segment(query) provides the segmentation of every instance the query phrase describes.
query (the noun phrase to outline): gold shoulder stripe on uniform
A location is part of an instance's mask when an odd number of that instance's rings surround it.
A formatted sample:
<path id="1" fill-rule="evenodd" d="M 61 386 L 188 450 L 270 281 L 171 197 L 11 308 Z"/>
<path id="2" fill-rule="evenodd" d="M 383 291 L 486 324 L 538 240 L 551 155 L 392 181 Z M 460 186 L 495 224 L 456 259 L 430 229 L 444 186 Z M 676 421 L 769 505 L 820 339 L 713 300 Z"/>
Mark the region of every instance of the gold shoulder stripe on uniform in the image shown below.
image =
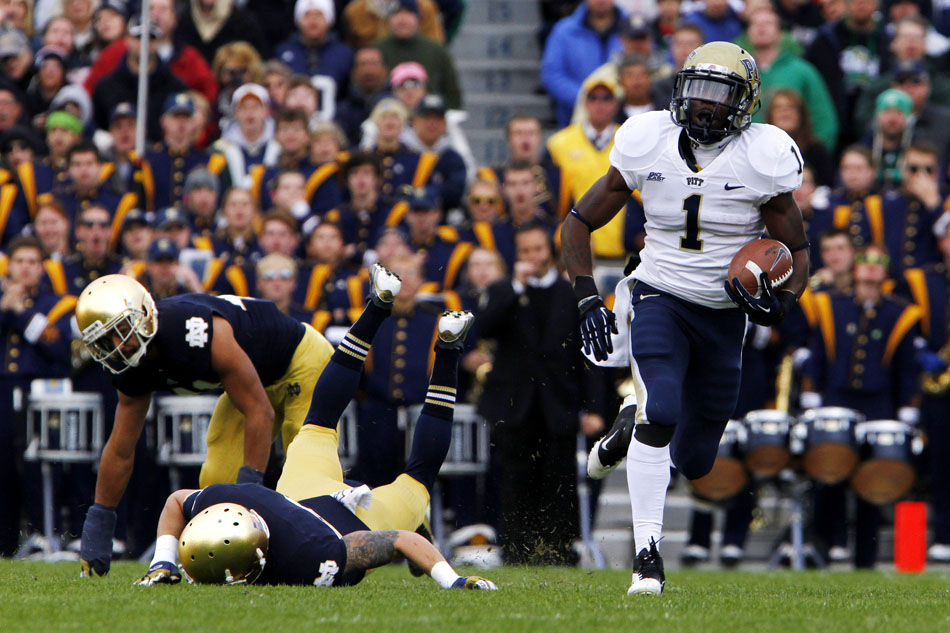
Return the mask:
<path id="1" fill-rule="evenodd" d="M 211 291 L 224 267 L 224 261 L 218 257 L 214 257 L 209 261 L 206 271 L 205 278 L 202 283 L 203 288 L 207 292 Z"/>
<path id="2" fill-rule="evenodd" d="M 320 310 L 315 312 L 310 325 L 319 332 L 323 333 L 331 320 L 331 313 L 326 310 Z"/>
<path id="3" fill-rule="evenodd" d="M 64 268 L 61 261 L 52 259 L 46 259 L 43 263 L 44 268 L 49 279 L 54 293 L 60 295 L 65 295 L 67 291 L 67 286 Z"/>
<path id="4" fill-rule="evenodd" d="M 0 253 L 0 277 L 5 277 L 8 269 L 9 259 L 7 255 L 3 253 Z"/>
<path id="5" fill-rule="evenodd" d="M 883 247 L 884 244 L 884 222 L 882 208 L 882 200 L 880 195 L 875 194 L 867 196 L 865 200 L 865 206 L 871 233 L 873 243 Z"/>
<path id="6" fill-rule="evenodd" d="M 78 298 L 72 295 L 65 295 L 55 304 L 47 314 L 47 326 L 53 325 L 63 316 L 72 312 L 76 305 Z"/>
<path id="7" fill-rule="evenodd" d="M 211 174 L 220 175 L 227 164 L 227 159 L 222 153 L 213 153 L 209 158 L 206 167 Z"/>
<path id="8" fill-rule="evenodd" d="M 17 166 L 17 171 L 20 187 L 22 191 L 28 207 L 31 219 L 35 218 L 37 210 L 37 205 L 36 196 L 37 196 L 34 165 L 30 162 L 24 162 Z"/>
<path id="9" fill-rule="evenodd" d="M 437 228 L 437 235 L 446 242 L 457 242 L 460 238 L 458 232 L 454 227 L 447 225 L 442 225 Z"/>
<path id="10" fill-rule="evenodd" d="M 311 174 L 306 183 L 304 196 L 308 203 L 312 203 L 313 196 L 322 184 L 339 170 L 339 164 L 335 162 L 330 162 L 320 166 Z"/>
<path id="11" fill-rule="evenodd" d="M 5 184 L 11 180 L 11 174 L 9 170 L 5 168 L 0 168 L 0 185 Z"/>
<path id="12" fill-rule="evenodd" d="M 494 233 L 493 232 L 490 223 L 483 221 L 479 221 L 472 224 L 473 232 L 480 246 L 486 249 L 493 250 L 497 250 Z"/>
<path id="13" fill-rule="evenodd" d="M 402 200 L 393 206 L 385 221 L 386 226 L 397 226 L 402 220 L 408 212 L 409 206 L 408 201 Z"/>
<path id="14" fill-rule="evenodd" d="M 143 190 L 146 200 L 146 208 L 150 211 L 155 211 L 155 186 L 154 175 L 148 160 L 142 160 L 141 165 L 141 181 Z"/>
<path id="15" fill-rule="evenodd" d="M 886 366 L 890 364 L 893 356 L 904 337 L 916 322 L 919 321 L 923 313 L 919 306 L 915 305 L 911 305 L 906 307 L 893 328 L 888 338 L 882 360 L 882 366 Z"/>
<path id="16" fill-rule="evenodd" d="M 922 310 L 921 321 L 921 329 L 925 337 L 930 337 L 929 297 L 924 270 L 918 268 L 914 268 L 905 270 L 904 275 L 916 304 Z"/>
<path id="17" fill-rule="evenodd" d="M 455 284 L 461 267 L 474 249 L 474 245 L 469 242 L 461 242 L 454 249 L 449 259 L 444 277 L 443 286 L 444 289 L 451 289 Z"/>
<path id="18" fill-rule="evenodd" d="M 116 168 L 114 162 L 106 162 L 101 165 L 101 167 L 98 178 L 99 182 L 103 183 L 109 180 L 115 172 Z"/>
<path id="19" fill-rule="evenodd" d="M 230 283 L 235 295 L 243 297 L 248 297 L 248 282 L 245 274 L 242 268 L 236 265 L 227 266 L 225 273 L 227 279 Z"/>
<path id="20" fill-rule="evenodd" d="M 833 214 L 833 224 L 836 228 L 847 229 L 849 225 L 852 211 L 851 205 L 839 205 L 835 207 Z"/>
<path id="21" fill-rule="evenodd" d="M 420 156 L 418 161 L 416 170 L 413 177 L 412 186 L 416 188 L 422 187 L 427 184 L 434 168 L 438 160 L 438 155 L 433 152 L 423 152 Z"/>
<path id="22" fill-rule="evenodd" d="M 0 187 L 0 237 L 4 234 L 5 228 L 17 194 L 18 188 L 14 183 L 5 184 Z"/>
<path id="23" fill-rule="evenodd" d="M 192 243 L 195 248 L 199 250 L 208 251 L 213 251 L 213 245 L 212 241 L 209 237 L 205 236 L 198 236 L 192 238 Z"/>
<path id="24" fill-rule="evenodd" d="M 443 293 L 443 300 L 447 309 L 454 311 L 462 311 L 462 304 L 461 299 L 457 292 L 450 290 L 445 290 Z"/>
<path id="25" fill-rule="evenodd" d="M 805 316 L 806 320 L 810 327 L 815 327 L 818 318 L 815 298 L 815 294 L 810 288 L 806 287 L 799 299 L 799 304 Z"/>
<path id="26" fill-rule="evenodd" d="M 362 312 L 364 299 L 363 289 L 364 281 L 359 275 L 351 275 L 346 280 L 347 291 L 350 303 L 350 307 L 348 314 L 352 314 L 354 310 L 358 316 Z M 350 319 L 354 322 L 357 319 Z"/>
<path id="27" fill-rule="evenodd" d="M 305 297 L 304 307 L 310 310 L 315 310 L 320 302 L 323 292 L 323 287 L 331 271 L 330 265 L 316 265 L 313 269 L 311 273 Z"/>
<path id="28" fill-rule="evenodd" d="M 252 198 L 259 207 L 262 200 L 261 195 L 262 194 L 263 180 L 267 167 L 262 164 L 258 164 L 251 167 L 249 171 L 249 177 L 251 182 L 250 191 Z"/>
<path id="29" fill-rule="evenodd" d="M 112 224 L 110 242 L 110 251 L 115 252 L 118 245 L 119 238 L 124 220 L 127 213 L 135 207 L 138 201 L 137 196 L 131 192 L 123 195 L 116 209 Z"/>
<path id="30" fill-rule="evenodd" d="M 142 260 L 135 260 L 129 265 L 128 270 L 125 274 L 126 274 L 140 281 L 142 277 L 145 273 L 147 268 L 147 263 Z"/>
<path id="31" fill-rule="evenodd" d="M 881 292 L 884 294 L 892 294 L 896 287 L 896 280 L 888 278 L 882 282 L 881 287 Z"/>
<path id="32" fill-rule="evenodd" d="M 826 355 L 829 363 L 833 362 L 835 358 L 835 330 L 834 319 L 830 295 L 825 292 L 815 293 L 815 304 L 817 309 L 818 323 L 821 332 L 825 347 Z"/>
<path id="33" fill-rule="evenodd" d="M 433 281 L 429 281 L 422 284 L 419 289 L 418 294 L 435 294 L 439 292 L 440 288 L 438 282 Z"/>

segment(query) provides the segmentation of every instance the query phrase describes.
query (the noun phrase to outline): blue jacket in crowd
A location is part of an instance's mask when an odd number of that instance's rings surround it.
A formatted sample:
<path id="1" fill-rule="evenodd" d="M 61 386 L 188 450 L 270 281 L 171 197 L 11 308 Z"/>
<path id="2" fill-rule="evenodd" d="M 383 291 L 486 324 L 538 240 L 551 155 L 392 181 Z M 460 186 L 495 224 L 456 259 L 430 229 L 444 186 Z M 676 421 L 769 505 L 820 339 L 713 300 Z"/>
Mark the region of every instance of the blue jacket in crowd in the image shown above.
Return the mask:
<path id="1" fill-rule="evenodd" d="M 276 47 L 275 57 L 288 66 L 293 73 L 310 76 L 323 75 L 333 78 L 337 86 L 337 96 L 342 95 L 345 91 L 346 85 L 353 63 L 354 54 L 351 48 L 337 38 L 336 33 L 330 32 L 323 44 L 312 47 L 308 46 L 301 41 L 299 31 Z"/>

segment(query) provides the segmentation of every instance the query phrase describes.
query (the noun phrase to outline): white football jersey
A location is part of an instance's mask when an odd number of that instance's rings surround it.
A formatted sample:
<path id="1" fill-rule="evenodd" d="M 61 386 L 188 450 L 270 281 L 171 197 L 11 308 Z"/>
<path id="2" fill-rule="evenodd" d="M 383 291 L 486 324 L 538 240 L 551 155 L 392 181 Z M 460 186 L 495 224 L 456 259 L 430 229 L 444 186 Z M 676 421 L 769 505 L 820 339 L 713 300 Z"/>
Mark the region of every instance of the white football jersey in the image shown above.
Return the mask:
<path id="1" fill-rule="evenodd" d="M 774 126 L 754 123 L 730 142 L 714 160 L 701 170 L 694 172 L 681 155 L 679 145 L 682 129 L 672 122 L 669 111 L 656 111 L 630 117 L 617 132 L 609 163 L 623 175 L 629 189 L 639 189 L 646 219 L 646 236 L 640 264 L 632 277 L 688 301 L 712 308 L 735 307 L 722 288 L 730 262 L 741 247 L 762 235 L 765 226 L 758 207 L 774 196 L 797 189 L 801 185 L 803 161 L 797 145 L 785 132 Z"/>

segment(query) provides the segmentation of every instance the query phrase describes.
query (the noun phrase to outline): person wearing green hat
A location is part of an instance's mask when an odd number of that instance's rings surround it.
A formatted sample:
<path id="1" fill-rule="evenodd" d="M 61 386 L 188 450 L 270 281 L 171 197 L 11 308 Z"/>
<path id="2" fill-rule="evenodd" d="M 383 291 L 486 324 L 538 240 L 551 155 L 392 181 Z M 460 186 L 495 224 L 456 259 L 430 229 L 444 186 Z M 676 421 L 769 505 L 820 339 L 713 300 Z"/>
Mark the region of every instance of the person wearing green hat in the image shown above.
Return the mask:
<path id="1" fill-rule="evenodd" d="M 877 184 L 883 188 L 888 189 L 900 186 L 902 177 L 899 165 L 903 154 L 912 139 L 913 127 L 913 104 L 910 96 L 901 90 L 892 88 L 884 91 L 877 98 L 875 104 L 875 113 L 873 125 L 862 142 L 871 148 L 875 163 L 878 169 Z"/>

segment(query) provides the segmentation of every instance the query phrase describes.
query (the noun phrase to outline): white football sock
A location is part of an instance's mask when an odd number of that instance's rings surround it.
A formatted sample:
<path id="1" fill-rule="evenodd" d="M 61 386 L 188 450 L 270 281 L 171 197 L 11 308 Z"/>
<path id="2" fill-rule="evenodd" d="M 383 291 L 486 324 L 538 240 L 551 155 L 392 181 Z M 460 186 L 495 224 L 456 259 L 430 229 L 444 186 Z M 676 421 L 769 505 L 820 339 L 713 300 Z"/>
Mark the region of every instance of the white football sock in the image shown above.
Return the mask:
<path id="1" fill-rule="evenodd" d="M 670 471 L 671 461 L 669 447 L 657 448 L 643 444 L 633 437 L 628 449 L 626 473 L 631 504 L 636 553 L 649 546 L 651 537 L 658 542 L 662 533 L 663 515 L 667 488 L 670 481 Z"/>

